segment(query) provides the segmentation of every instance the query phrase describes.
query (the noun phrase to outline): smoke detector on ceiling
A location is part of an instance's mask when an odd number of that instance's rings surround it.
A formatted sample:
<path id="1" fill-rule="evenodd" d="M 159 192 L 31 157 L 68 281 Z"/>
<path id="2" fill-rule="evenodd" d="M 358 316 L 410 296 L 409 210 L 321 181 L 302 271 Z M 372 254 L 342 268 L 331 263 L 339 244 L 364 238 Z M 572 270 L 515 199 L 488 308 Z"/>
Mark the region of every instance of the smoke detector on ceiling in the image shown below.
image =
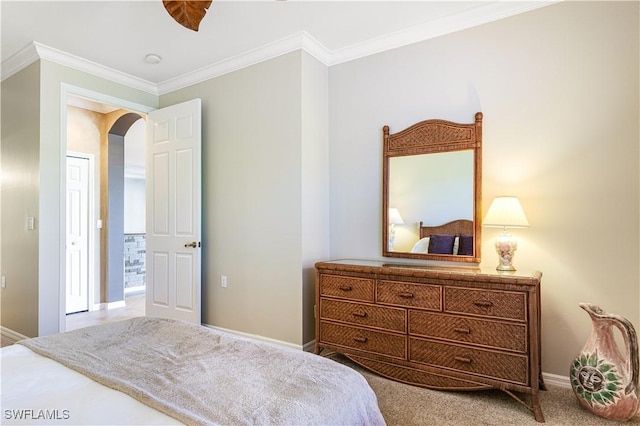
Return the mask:
<path id="1" fill-rule="evenodd" d="M 159 55 L 150 53 L 145 56 L 145 62 L 149 63 L 150 64 L 158 64 L 160 63 L 162 59 Z"/>

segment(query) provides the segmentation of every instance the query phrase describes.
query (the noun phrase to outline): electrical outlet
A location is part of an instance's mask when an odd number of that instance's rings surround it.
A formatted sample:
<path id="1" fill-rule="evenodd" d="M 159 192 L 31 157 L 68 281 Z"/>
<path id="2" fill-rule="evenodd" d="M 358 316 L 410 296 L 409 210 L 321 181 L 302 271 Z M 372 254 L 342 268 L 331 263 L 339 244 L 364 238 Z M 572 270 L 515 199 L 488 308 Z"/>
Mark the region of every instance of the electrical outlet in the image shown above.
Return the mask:
<path id="1" fill-rule="evenodd" d="M 226 275 L 222 275 L 221 278 L 221 287 L 223 288 L 227 288 L 227 277 Z"/>

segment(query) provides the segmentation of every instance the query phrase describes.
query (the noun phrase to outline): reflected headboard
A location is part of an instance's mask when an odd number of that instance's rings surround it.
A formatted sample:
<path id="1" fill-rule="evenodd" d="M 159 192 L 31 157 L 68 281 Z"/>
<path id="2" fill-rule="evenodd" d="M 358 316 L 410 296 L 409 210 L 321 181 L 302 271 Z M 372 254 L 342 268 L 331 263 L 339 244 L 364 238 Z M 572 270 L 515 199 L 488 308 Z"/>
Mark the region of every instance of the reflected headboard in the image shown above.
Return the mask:
<path id="1" fill-rule="evenodd" d="M 458 236 L 462 234 L 473 235 L 474 231 L 473 221 L 460 218 L 459 220 L 455 220 L 442 225 L 434 226 L 423 226 L 422 220 L 420 223 L 420 239 L 438 234 Z"/>

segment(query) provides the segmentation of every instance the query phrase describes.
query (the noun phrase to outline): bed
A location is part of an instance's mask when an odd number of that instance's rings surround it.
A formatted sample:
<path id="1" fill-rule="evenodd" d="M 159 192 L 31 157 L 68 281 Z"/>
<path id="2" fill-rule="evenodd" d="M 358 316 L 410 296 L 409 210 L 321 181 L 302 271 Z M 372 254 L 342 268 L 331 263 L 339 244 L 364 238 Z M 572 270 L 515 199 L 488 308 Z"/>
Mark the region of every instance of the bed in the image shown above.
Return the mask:
<path id="1" fill-rule="evenodd" d="M 330 359 L 301 351 L 246 339 L 206 327 L 174 320 L 142 317 L 75 330 L 61 334 L 24 340 L 0 350 L 2 373 L 2 424 L 197 424 L 252 425 L 321 424 L 384 425 L 375 394 L 360 373 Z"/>
<path id="2" fill-rule="evenodd" d="M 419 239 L 411 249 L 411 253 L 422 253 L 467 256 L 472 256 L 474 244 L 473 237 L 474 229 L 474 225 L 471 220 L 463 219 L 457 219 L 441 225 L 433 226 L 424 226 L 421 220 L 419 227 Z"/>

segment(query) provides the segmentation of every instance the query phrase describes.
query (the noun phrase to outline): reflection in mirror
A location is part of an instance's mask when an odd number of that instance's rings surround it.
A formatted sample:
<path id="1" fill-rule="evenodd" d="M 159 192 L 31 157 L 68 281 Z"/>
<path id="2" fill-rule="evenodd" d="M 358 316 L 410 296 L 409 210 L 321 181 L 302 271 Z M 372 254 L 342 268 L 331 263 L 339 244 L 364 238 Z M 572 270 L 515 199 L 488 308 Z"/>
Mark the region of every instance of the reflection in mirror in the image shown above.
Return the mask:
<path id="1" fill-rule="evenodd" d="M 461 124 L 443 120 L 425 120 L 397 133 L 391 134 L 388 126 L 384 126 L 383 193 L 383 256 L 462 262 L 480 262 L 480 220 L 482 113 L 476 113 L 474 123 Z"/>
<path id="2" fill-rule="evenodd" d="M 436 226 L 460 219 L 473 221 L 474 205 L 474 162 L 473 150 L 458 151 L 389 158 L 389 205 L 391 210 L 395 208 L 402 218 L 402 223 L 394 222 L 392 213 L 389 217 L 389 222 L 395 229 L 395 237 L 393 246 L 389 245 L 389 251 L 400 252 L 427 253 L 428 243 L 420 239 L 420 222 L 424 226 Z"/>

